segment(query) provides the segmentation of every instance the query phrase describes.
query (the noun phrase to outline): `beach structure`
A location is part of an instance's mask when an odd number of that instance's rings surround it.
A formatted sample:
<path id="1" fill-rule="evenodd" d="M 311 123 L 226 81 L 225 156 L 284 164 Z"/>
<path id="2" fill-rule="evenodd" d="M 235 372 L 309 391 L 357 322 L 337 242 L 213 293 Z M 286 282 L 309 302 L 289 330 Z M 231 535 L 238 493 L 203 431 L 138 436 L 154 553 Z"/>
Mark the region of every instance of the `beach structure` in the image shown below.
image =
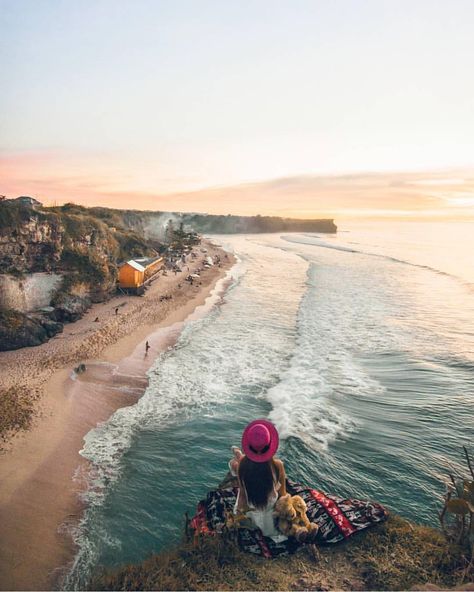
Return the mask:
<path id="1" fill-rule="evenodd" d="M 132 259 L 119 265 L 118 284 L 119 289 L 124 292 L 140 295 L 144 293 L 145 287 L 153 278 L 157 274 L 163 263 L 163 257 L 159 257 L 145 258 L 146 257 Z"/>

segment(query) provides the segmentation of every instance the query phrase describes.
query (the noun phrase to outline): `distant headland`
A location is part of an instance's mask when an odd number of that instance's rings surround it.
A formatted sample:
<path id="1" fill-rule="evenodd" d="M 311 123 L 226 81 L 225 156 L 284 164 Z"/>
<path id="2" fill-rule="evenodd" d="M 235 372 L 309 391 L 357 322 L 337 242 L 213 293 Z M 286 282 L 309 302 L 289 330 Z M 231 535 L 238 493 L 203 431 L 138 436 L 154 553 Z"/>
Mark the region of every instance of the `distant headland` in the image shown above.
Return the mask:
<path id="1" fill-rule="evenodd" d="M 18 207 L 31 208 L 45 212 L 51 212 L 89 216 L 96 218 L 106 223 L 113 222 L 116 226 L 143 234 L 147 238 L 162 240 L 166 224 L 170 219 L 175 223 L 182 223 L 190 229 L 200 233 L 225 234 L 244 233 L 297 232 L 308 232 L 337 233 L 337 226 L 332 218 L 314 219 L 304 219 L 261 215 L 249 216 L 229 214 L 225 215 L 194 212 L 186 212 L 151 210 L 117 209 L 102 207 L 87 207 L 71 203 L 67 203 L 61 206 L 44 207 L 36 198 L 22 196 L 14 199 L 4 199 L 0 204 Z"/>

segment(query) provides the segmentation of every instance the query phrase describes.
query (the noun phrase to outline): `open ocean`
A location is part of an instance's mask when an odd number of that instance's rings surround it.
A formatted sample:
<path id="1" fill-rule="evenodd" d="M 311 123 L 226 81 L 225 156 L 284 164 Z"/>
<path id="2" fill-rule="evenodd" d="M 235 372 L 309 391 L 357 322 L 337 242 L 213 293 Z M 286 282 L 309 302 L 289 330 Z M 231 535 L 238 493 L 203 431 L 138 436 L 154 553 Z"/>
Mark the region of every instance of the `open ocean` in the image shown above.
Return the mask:
<path id="1" fill-rule="evenodd" d="M 82 454 L 94 463 L 93 479 L 86 500 L 89 506 L 75 535 L 80 548 L 67 583 L 80 588 L 96 566 L 137 562 L 181 539 L 185 510 L 192 514 L 197 502 L 222 479 L 227 469 L 231 445 L 240 443 L 241 431 L 249 420 L 265 415 L 275 422 L 283 439 L 278 456 L 286 462 L 288 476 L 327 492 L 378 500 L 405 517 L 428 524 L 436 524 L 447 472 L 463 470 L 462 444 L 472 445 L 474 433 L 474 223 L 373 222 L 340 224 L 338 235 L 288 234 L 221 236 L 215 239 L 237 255 L 239 262 L 232 272 L 233 280 L 222 300 L 205 317 L 186 326 L 175 347 L 162 354 L 149 372 L 150 386 L 136 405 L 118 410 L 108 422 L 88 434 Z"/>

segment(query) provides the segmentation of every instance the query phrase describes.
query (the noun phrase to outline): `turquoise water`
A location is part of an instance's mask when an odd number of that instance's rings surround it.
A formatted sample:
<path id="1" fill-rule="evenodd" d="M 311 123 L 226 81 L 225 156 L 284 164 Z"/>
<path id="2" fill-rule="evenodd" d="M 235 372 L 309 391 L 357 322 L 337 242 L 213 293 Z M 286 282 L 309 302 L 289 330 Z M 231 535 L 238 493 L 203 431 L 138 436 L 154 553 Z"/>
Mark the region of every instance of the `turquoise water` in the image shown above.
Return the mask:
<path id="1" fill-rule="evenodd" d="M 196 504 L 225 474 L 231 444 L 238 444 L 243 426 L 254 417 L 267 416 L 275 422 L 282 437 L 280 453 L 291 477 L 330 492 L 377 499 L 406 517 L 434 524 L 447 470 L 462 468 L 461 445 L 472 442 L 474 422 L 474 278 L 469 241 L 474 242 L 474 225 L 391 225 L 380 227 L 348 226 L 335 236 L 299 235 L 264 235 L 225 237 L 225 244 L 240 258 L 224 300 L 203 319 L 188 325 L 175 346 L 160 357 L 149 374 L 150 386 L 136 406 L 119 410 L 111 420 L 87 436 L 83 454 L 94 462 L 95 469 L 87 499 L 89 507 L 76 535 L 80 547 L 70 581 L 78 587 L 96 566 L 137 561 L 181 538 L 185 511 L 192 513 Z"/>

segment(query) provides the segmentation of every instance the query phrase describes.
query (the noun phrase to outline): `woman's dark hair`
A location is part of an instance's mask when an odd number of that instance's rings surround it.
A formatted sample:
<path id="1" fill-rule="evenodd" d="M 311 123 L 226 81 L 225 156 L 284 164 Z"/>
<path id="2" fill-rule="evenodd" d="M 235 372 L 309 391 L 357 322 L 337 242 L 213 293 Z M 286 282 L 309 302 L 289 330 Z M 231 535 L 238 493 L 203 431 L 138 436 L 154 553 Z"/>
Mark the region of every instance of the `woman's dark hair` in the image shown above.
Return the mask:
<path id="1" fill-rule="evenodd" d="M 273 458 L 263 463 L 257 463 L 244 456 L 240 461 L 238 469 L 238 474 L 240 479 L 246 490 L 248 502 L 258 508 L 262 508 L 266 507 L 269 496 L 274 487 L 275 480 L 279 480 L 279 470 Z"/>

